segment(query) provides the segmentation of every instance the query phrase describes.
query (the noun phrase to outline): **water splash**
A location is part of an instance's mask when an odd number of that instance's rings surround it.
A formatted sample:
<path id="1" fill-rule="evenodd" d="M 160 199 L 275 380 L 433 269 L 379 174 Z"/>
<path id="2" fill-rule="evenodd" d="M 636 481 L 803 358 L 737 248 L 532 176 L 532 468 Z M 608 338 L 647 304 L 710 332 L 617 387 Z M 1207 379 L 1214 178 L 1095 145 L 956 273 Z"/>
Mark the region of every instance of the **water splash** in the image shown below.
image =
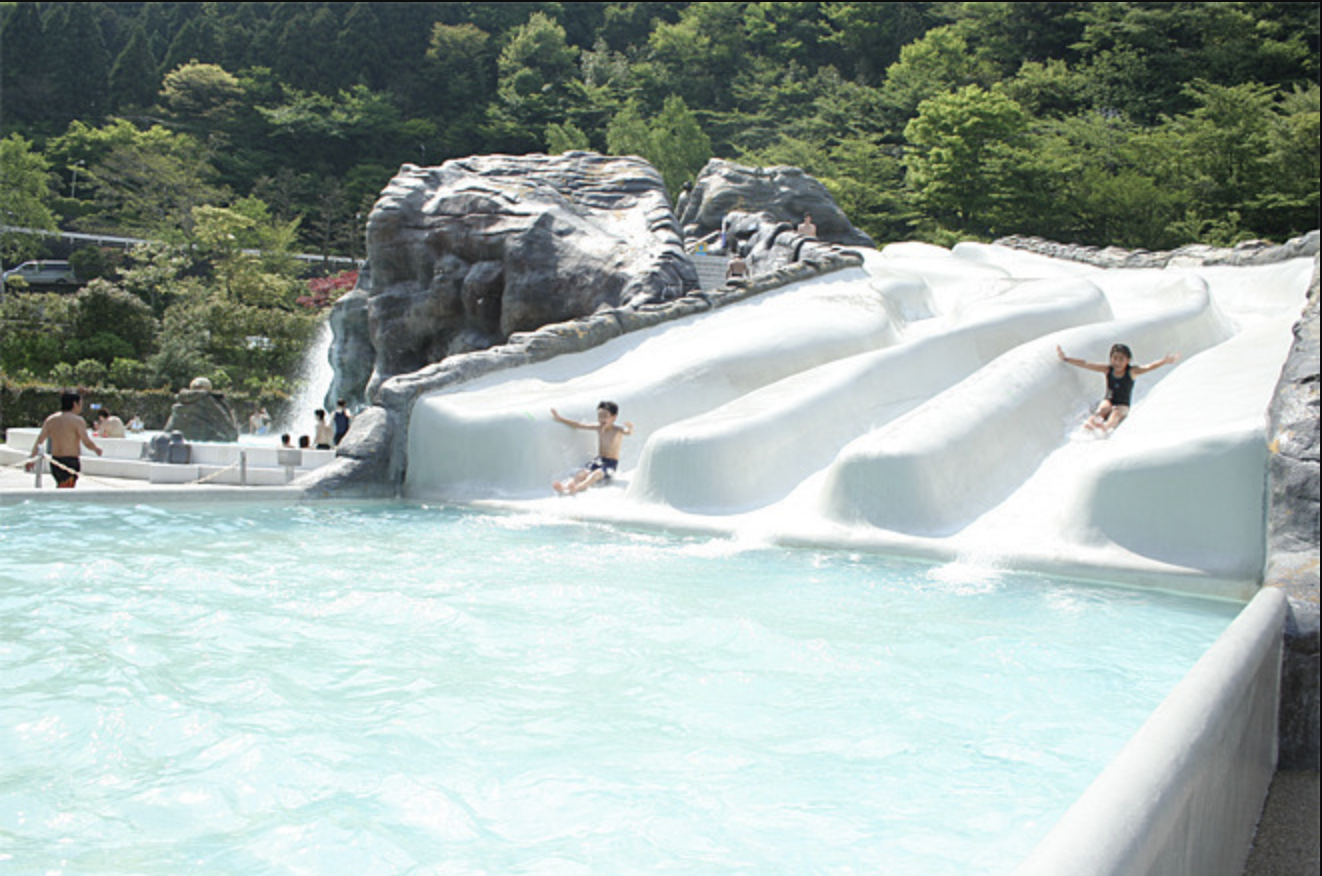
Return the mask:
<path id="1" fill-rule="evenodd" d="M 333 371 L 329 358 L 329 351 L 332 340 L 332 333 L 328 319 L 323 319 L 319 324 L 301 362 L 295 379 L 297 388 L 293 399 L 284 417 L 274 426 L 277 433 L 286 432 L 292 435 L 312 434 L 315 421 L 314 411 L 319 408 L 330 409 L 326 398 L 333 379 Z"/>

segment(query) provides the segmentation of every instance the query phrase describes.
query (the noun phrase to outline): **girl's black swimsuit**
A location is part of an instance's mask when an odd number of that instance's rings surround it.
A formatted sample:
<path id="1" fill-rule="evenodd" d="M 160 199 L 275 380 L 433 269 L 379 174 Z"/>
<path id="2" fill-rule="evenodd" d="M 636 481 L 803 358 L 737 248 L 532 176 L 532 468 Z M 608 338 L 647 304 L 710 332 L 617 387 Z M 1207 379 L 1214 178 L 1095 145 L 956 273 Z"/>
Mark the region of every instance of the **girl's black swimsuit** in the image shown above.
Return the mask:
<path id="1" fill-rule="evenodd" d="M 1130 367 L 1126 366 L 1124 375 L 1119 377 L 1115 376 L 1113 369 L 1108 369 L 1106 373 L 1107 390 L 1106 397 L 1115 407 L 1130 407 L 1134 381 Z"/>

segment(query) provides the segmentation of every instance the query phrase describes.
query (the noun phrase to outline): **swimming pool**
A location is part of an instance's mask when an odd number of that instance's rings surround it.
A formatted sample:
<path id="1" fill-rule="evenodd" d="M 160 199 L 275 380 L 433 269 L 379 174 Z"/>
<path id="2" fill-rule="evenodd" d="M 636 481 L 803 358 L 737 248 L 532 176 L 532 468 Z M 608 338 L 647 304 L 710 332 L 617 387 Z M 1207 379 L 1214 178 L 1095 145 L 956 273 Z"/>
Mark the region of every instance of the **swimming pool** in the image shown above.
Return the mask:
<path id="1" fill-rule="evenodd" d="M 36 504 L 7 508 L 0 525 L 0 868 L 86 873 L 845 873 L 1004 874 L 1014 869 L 1235 616 L 1241 605 L 968 569 L 914 565 L 845 552 L 771 549 L 728 541 L 401 503 L 223 509 Z"/>

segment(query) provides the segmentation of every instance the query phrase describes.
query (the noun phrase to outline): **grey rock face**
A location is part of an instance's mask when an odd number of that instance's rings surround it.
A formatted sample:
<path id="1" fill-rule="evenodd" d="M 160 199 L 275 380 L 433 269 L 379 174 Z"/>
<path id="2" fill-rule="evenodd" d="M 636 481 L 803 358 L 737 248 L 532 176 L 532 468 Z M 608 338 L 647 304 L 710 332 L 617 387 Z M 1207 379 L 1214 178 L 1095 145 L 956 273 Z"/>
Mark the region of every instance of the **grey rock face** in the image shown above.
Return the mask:
<path id="1" fill-rule="evenodd" d="M 367 230 L 371 285 L 342 298 L 331 317 L 336 333 L 331 356 L 337 375 L 337 395 L 355 404 L 372 398 L 380 385 L 393 376 L 414 372 L 445 358 L 502 344 L 513 334 L 609 308 L 672 300 L 698 287 L 696 270 L 687 256 L 659 173 L 642 159 L 576 152 L 558 156 L 474 156 L 431 168 L 404 165 L 380 197 L 369 218 Z M 364 385 L 361 363 L 370 349 L 371 372 Z"/>
<path id="2" fill-rule="evenodd" d="M 1295 341 L 1282 373 L 1269 413 L 1269 448 L 1267 528 L 1268 556 L 1265 584 L 1283 589 L 1289 601 L 1282 672 L 1281 709 L 1279 719 L 1281 768 L 1317 770 L 1322 759 L 1322 694 L 1319 690 L 1319 560 L 1322 553 L 1319 548 L 1319 359 L 1322 352 L 1319 323 L 1319 275 L 1315 266 L 1308 307 L 1295 327 Z"/>
<path id="3" fill-rule="evenodd" d="M 818 262 L 829 257 L 836 249 L 816 238 L 805 237 L 787 222 L 777 220 L 770 212 L 756 213 L 733 212 L 726 215 L 723 221 L 722 235 L 725 242 L 724 248 L 731 253 L 737 251 L 746 258 L 750 276 L 767 274 L 799 262 Z"/>
<path id="4" fill-rule="evenodd" d="M 370 272 L 363 270 L 354 289 L 337 300 L 329 315 L 329 322 L 332 333 L 332 342 L 328 354 L 333 373 L 332 382 L 324 402 L 328 409 L 339 399 L 345 399 L 350 408 L 356 410 L 367 404 L 366 389 L 370 381 L 375 360 L 368 314 L 368 301 L 370 285 Z"/>
<path id="5" fill-rule="evenodd" d="M 707 238 L 719 232 L 727 214 L 767 214 L 771 223 L 786 223 L 792 230 L 800 224 L 806 214 L 810 214 L 816 227 L 818 239 L 846 246 L 875 246 L 870 236 L 853 226 L 827 190 L 819 181 L 795 167 L 752 168 L 713 158 L 701 172 L 691 192 L 683 200 L 678 220 L 686 239 Z"/>
<path id="6" fill-rule="evenodd" d="M 239 430 L 232 412 L 222 394 L 212 392 L 208 389 L 190 388 L 179 392 L 165 428 L 166 432 L 179 431 L 187 440 L 210 442 L 238 442 Z"/>

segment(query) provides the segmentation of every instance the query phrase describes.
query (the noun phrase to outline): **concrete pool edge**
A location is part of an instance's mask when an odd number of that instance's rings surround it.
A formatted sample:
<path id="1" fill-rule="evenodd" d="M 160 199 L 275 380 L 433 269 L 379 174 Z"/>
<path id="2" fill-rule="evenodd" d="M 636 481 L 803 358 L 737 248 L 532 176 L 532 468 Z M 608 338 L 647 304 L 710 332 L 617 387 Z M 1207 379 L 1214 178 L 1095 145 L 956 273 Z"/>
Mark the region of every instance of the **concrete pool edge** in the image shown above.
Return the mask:
<path id="1" fill-rule="evenodd" d="M 1277 724 L 1286 598 L 1278 589 L 1262 589 L 1026 860 L 1013 876 L 1114 876 L 1155 873 L 1165 876 L 1239 876 L 1242 872 L 1277 760 Z"/>

